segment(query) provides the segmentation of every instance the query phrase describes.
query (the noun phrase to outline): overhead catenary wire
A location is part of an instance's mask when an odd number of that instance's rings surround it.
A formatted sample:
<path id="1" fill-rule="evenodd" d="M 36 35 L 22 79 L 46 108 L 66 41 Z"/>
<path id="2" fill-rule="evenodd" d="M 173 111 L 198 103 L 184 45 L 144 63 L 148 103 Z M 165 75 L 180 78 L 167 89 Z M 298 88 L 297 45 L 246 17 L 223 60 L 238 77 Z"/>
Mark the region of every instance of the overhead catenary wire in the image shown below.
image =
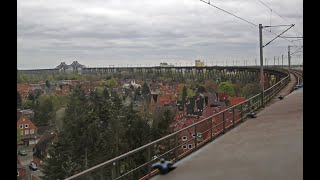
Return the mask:
<path id="1" fill-rule="evenodd" d="M 284 33 L 294 26 L 293 24 L 292 26 L 285 30 L 285 31 L 278 35 L 273 39 L 263 46 L 264 47 L 268 45 L 269 44 L 278 37 L 280 37 L 280 35 Z"/>
<path id="2" fill-rule="evenodd" d="M 210 3 L 210 1 L 207 2 L 203 0 L 199 0 L 210 5 L 222 11 L 231 15 L 244 21 L 254 26 L 258 27 L 259 26 L 253 23 L 238 16 L 231 13 L 216 6 Z"/>
<path id="3" fill-rule="evenodd" d="M 293 55 L 295 53 L 296 53 L 302 48 L 304 47 L 302 45 L 301 47 L 297 49 L 297 50 L 290 54 Z"/>
<path id="4" fill-rule="evenodd" d="M 210 1 L 207 2 L 203 0 L 199 0 L 207 4 L 220 10 L 237 18 L 250 24 L 254 26 L 259 27 L 258 25 L 249 21 L 238 16 L 231 13 L 216 6 L 210 3 Z M 286 40 L 290 42 L 294 45 L 297 46 L 297 45 L 293 43 L 293 41 L 287 39 L 282 37 L 279 37 Z M 278 35 L 273 32 L 266 30 L 268 29 L 262 29 L 264 30 L 275 35 Z"/>
<path id="5" fill-rule="evenodd" d="M 265 3 L 260 0 L 258 0 L 259 2 L 263 4 L 263 5 L 269 9 L 270 9 L 271 12 L 273 12 L 281 18 L 288 22 L 289 24 L 290 22 L 288 20 L 279 14 L 270 7 L 265 4 Z M 297 37 L 298 35 L 295 27 L 293 28 L 294 30 Z M 302 36 L 303 36 L 299 31 L 298 33 Z M 270 18 L 270 25 L 271 23 L 271 16 Z M 301 42 L 300 43 L 299 41 L 300 45 L 302 45 Z"/>

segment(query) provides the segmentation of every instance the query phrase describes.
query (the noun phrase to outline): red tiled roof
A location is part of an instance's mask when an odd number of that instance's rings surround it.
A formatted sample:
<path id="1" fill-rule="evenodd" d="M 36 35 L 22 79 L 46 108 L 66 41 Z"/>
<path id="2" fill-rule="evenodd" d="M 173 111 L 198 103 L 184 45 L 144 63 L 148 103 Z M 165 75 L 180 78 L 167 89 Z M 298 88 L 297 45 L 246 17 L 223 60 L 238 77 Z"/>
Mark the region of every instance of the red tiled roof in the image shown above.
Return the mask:
<path id="1" fill-rule="evenodd" d="M 228 97 L 229 97 L 227 93 L 223 92 L 222 93 L 218 93 L 218 96 L 220 100 L 228 99 Z"/>
<path id="2" fill-rule="evenodd" d="M 31 89 L 31 86 L 27 84 L 17 84 L 17 89 L 19 93 L 22 98 L 25 98 L 27 94 L 28 94 Z"/>
<path id="3" fill-rule="evenodd" d="M 244 102 L 246 99 L 243 97 L 229 97 L 230 104 L 231 106 L 234 105 Z"/>
<path id="4" fill-rule="evenodd" d="M 173 94 L 166 94 L 159 97 L 159 106 L 161 107 L 167 104 L 169 104 L 173 102 L 174 100 L 175 102 L 175 96 L 174 98 Z"/>
<path id="5" fill-rule="evenodd" d="M 176 87 L 179 91 L 181 89 L 182 90 L 184 86 L 184 84 L 177 84 Z"/>
<path id="6" fill-rule="evenodd" d="M 164 91 L 168 91 L 170 89 L 169 86 L 162 86 L 161 90 Z"/>

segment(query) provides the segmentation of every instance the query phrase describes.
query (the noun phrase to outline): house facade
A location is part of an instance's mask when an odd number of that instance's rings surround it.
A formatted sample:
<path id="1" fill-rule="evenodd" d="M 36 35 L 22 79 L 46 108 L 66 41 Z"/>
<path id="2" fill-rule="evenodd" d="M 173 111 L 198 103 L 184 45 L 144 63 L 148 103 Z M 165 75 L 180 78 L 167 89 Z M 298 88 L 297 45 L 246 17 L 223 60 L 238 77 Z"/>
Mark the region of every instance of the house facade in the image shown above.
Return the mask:
<path id="1" fill-rule="evenodd" d="M 21 140 L 23 145 L 27 146 L 32 145 L 37 143 L 39 139 L 39 137 L 37 133 L 37 127 L 36 127 L 25 113 L 26 112 L 22 112 L 22 114 L 20 118 L 18 119 L 17 124 L 17 128 L 21 129 L 22 140 L 21 138 Z"/>

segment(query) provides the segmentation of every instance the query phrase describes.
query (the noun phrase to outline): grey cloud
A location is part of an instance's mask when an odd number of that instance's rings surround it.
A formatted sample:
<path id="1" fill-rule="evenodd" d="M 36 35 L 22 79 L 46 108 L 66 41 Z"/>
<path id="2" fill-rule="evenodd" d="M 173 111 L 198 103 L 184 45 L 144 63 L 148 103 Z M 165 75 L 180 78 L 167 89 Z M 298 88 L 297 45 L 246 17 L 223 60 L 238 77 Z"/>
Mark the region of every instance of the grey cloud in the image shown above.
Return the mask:
<path id="1" fill-rule="evenodd" d="M 181 0 L 177 1 L 167 0 L 158 1 L 140 0 L 132 0 L 124 2 L 113 0 L 102 1 L 98 0 L 89 1 L 81 0 L 50 0 L 44 1 L 30 0 L 26 1 L 18 0 L 17 13 L 18 68 L 24 68 L 32 66 L 45 68 L 54 67 L 56 63 L 66 58 L 71 59 L 76 59 L 83 64 L 94 65 L 113 63 L 124 64 L 134 61 L 147 64 L 152 61 L 168 58 L 187 61 L 199 57 L 211 59 L 215 58 L 230 59 L 240 57 L 258 57 L 258 28 L 246 23 L 197 0 Z M 214 2 L 218 6 L 236 14 L 257 24 L 261 23 L 265 25 L 269 24 L 270 12 L 262 5 L 254 1 L 227 0 Z M 296 24 L 296 29 L 302 33 L 302 6 L 302 0 L 286 1 L 274 1 L 267 1 L 272 6 L 287 19 L 291 22 Z M 273 53 L 282 54 L 276 46 L 270 45 L 266 51 L 266 57 Z M 272 24 L 280 24 L 287 21 L 273 15 Z M 275 36 L 264 31 L 264 43 L 271 39 Z M 282 40 L 278 40 L 274 43 L 285 48 L 289 42 Z M 295 31 L 291 30 L 286 33 L 295 37 Z M 282 32 L 282 29 L 272 29 L 276 33 Z"/>

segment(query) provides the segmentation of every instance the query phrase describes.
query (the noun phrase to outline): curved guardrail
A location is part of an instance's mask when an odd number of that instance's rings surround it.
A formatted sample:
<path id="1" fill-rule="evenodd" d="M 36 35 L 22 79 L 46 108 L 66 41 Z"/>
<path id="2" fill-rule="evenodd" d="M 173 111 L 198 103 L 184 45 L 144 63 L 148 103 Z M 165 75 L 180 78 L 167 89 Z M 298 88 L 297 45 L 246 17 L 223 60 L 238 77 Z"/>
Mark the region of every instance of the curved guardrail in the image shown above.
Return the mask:
<path id="1" fill-rule="evenodd" d="M 289 74 L 271 87 L 264 91 L 264 95 L 261 93 L 254 96 L 241 103 L 228 108 L 200 121 L 166 136 L 126 153 L 95 166 L 83 171 L 68 178 L 65 180 L 78 179 L 124 179 L 148 179 L 157 173 L 157 170 L 152 170 L 151 165 L 162 157 L 175 162 L 179 160 L 203 146 L 207 143 L 212 141 L 217 137 L 231 129 L 247 118 L 247 114 L 258 109 L 268 102 L 285 86 L 286 86 L 290 79 Z M 189 140 L 183 141 L 183 143 L 179 143 L 179 138 L 181 138 L 181 134 L 186 132 L 193 132 L 195 136 Z M 193 146 L 185 151 L 182 151 L 182 147 L 192 142 Z M 196 130 L 200 127 L 204 126 L 208 128 L 203 131 Z M 141 162 L 137 165 L 137 159 Z M 264 98 L 262 102 L 262 97 Z M 200 137 L 206 135 L 205 137 Z"/>

